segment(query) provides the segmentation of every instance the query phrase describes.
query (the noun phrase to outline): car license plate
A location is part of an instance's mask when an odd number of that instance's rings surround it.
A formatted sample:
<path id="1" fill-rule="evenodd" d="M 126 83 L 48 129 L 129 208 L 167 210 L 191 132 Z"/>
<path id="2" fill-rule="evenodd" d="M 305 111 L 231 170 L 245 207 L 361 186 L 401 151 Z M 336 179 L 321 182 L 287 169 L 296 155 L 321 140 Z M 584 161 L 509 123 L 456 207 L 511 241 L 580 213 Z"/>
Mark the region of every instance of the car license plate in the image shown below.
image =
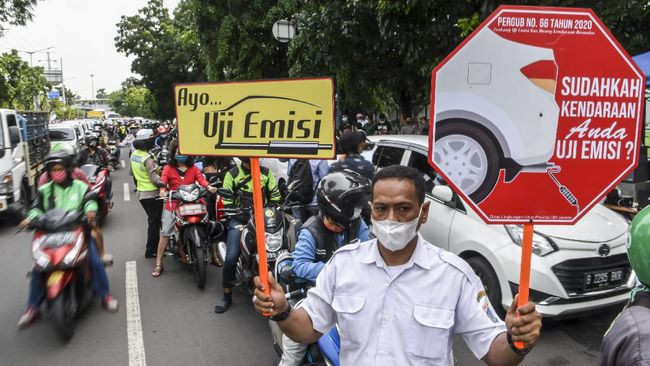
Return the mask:
<path id="1" fill-rule="evenodd" d="M 624 279 L 624 269 L 619 268 L 610 270 L 593 272 L 586 273 L 584 279 L 584 286 L 585 290 L 589 290 L 610 287 L 618 285 L 622 283 Z"/>

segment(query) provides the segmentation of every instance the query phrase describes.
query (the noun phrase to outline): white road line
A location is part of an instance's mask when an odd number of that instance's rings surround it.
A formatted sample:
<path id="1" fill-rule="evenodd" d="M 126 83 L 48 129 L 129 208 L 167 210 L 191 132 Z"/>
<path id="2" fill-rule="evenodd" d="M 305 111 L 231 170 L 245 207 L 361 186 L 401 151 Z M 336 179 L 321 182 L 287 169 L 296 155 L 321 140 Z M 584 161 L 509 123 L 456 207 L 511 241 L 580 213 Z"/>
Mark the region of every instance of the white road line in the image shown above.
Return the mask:
<path id="1" fill-rule="evenodd" d="M 124 201 L 130 201 L 130 188 L 128 183 L 124 183 Z"/>
<path id="2" fill-rule="evenodd" d="M 121 168 L 125 168 L 125 161 L 124 160 L 120 160 Z"/>
<path id="3" fill-rule="evenodd" d="M 146 366 L 146 359 L 143 338 L 139 301 L 136 261 L 129 261 L 126 265 L 126 308 L 127 312 L 126 316 L 127 324 L 128 351 L 129 361 L 129 366 Z"/>

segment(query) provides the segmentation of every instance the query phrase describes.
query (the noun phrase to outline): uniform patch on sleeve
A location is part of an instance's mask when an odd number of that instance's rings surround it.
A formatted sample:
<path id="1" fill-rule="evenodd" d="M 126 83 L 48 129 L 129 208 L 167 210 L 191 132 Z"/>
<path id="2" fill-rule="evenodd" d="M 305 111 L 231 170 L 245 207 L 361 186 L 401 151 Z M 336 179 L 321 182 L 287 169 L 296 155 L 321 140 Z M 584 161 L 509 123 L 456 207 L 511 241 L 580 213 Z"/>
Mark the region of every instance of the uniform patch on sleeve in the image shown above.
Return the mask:
<path id="1" fill-rule="evenodd" d="M 500 320 L 492 306 L 487 295 L 486 291 L 480 290 L 477 296 L 477 301 L 480 305 L 482 309 L 493 323 L 498 323 Z"/>

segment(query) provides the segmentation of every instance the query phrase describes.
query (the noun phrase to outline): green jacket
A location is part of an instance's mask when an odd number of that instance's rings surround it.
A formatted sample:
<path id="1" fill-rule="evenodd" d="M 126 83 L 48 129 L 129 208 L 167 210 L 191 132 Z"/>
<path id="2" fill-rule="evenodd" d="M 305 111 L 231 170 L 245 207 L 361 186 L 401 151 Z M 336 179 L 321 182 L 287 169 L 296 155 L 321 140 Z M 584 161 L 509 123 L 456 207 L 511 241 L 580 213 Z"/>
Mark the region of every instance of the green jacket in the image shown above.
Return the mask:
<path id="1" fill-rule="evenodd" d="M 67 211 L 82 210 L 87 214 L 89 212 L 97 211 L 98 205 L 96 201 L 91 200 L 83 204 L 83 198 L 88 190 L 88 185 L 80 180 L 73 180 L 69 186 L 64 187 L 53 182 L 49 182 L 38 188 L 37 195 L 32 207 L 28 214 L 27 219 L 32 220 L 42 215 L 51 208 L 59 208 Z M 50 207 L 50 198 L 53 193 L 54 197 L 54 207 Z"/>
<path id="2" fill-rule="evenodd" d="M 234 199 L 222 198 L 224 206 L 233 207 L 252 207 L 252 177 L 249 170 L 246 170 L 240 165 L 231 169 L 225 174 L 222 188 L 233 192 Z M 261 183 L 263 190 L 263 197 L 265 206 L 269 201 L 279 203 L 281 200 L 281 195 L 278 188 L 277 182 L 273 174 L 265 167 L 261 167 Z"/>

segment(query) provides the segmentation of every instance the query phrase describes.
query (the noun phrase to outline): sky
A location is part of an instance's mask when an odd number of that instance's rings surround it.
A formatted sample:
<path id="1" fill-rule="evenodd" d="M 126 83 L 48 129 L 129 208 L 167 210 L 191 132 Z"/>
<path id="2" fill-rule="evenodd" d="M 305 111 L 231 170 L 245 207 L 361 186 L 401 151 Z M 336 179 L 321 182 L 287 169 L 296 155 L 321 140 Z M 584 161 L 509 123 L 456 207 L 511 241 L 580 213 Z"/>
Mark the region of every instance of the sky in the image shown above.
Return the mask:
<path id="1" fill-rule="evenodd" d="M 91 98 L 93 83 L 95 91 L 103 87 L 109 92 L 119 89 L 122 81 L 133 74 L 130 69 L 132 59 L 116 51 L 113 38 L 117 35 L 117 25 L 122 15 L 135 15 L 138 10 L 146 5 L 147 0 L 44 0 L 38 2 L 34 10 L 34 19 L 23 27 L 11 26 L 0 39 L 0 52 L 7 52 L 13 48 L 26 51 L 35 51 L 53 46 L 50 53 L 53 68 L 58 68 L 61 58 L 63 63 L 63 77 L 65 86 L 84 98 Z M 32 55 L 34 66 L 46 66 L 47 54 L 43 52 Z M 175 8 L 180 0 L 164 0 L 164 4 L 171 9 Z M 20 52 L 21 57 L 29 62 L 29 54 Z M 90 74 L 95 74 L 92 83 Z"/>

